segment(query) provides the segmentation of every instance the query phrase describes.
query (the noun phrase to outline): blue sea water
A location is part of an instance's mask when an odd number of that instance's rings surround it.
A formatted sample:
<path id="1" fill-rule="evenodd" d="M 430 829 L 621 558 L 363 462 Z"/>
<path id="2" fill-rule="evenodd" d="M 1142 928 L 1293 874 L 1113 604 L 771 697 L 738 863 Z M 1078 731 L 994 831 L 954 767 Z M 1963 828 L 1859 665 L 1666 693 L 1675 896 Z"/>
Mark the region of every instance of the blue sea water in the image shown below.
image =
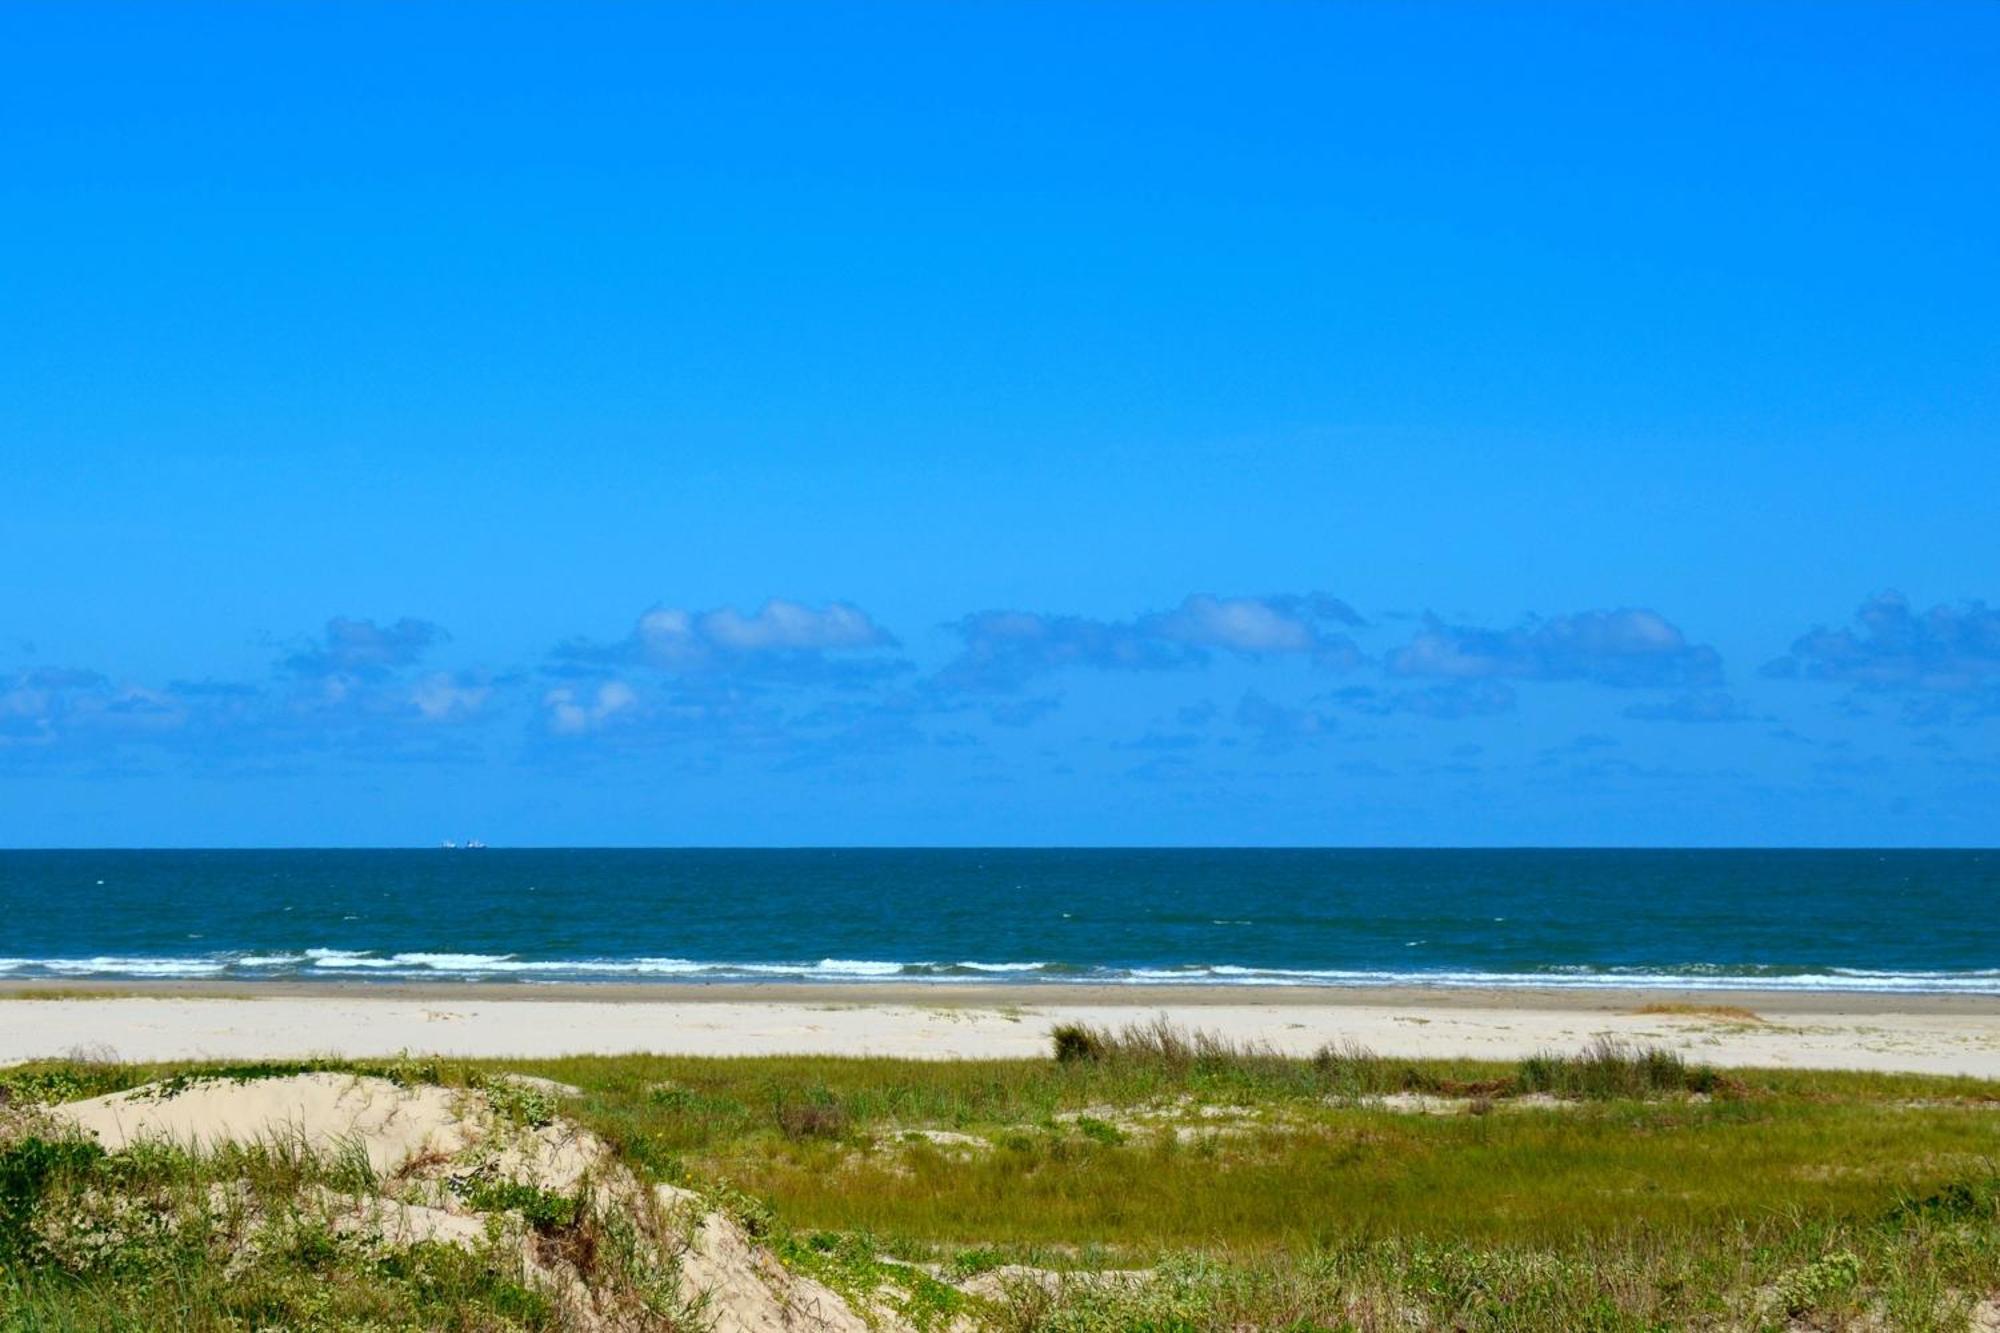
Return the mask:
<path id="1" fill-rule="evenodd" d="M 401 980 L 1095 982 L 1290 986 L 1378 984 L 1725 987 L 2000 993 L 2000 851 L 1328 850 L 430 850 L 0 851 L 0 977 Z"/>

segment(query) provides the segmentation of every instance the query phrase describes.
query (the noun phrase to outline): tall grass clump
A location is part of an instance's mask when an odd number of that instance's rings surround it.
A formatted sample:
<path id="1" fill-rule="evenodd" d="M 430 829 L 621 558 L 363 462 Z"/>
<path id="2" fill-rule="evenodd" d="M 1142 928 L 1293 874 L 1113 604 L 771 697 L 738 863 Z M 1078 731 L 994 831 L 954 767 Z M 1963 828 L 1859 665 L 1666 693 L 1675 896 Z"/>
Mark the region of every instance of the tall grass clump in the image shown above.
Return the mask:
<path id="1" fill-rule="evenodd" d="M 1321 1046 L 1311 1058 L 1312 1069 L 1328 1095 L 1347 1099 L 1385 1096 L 1403 1092 L 1443 1093 L 1457 1090 L 1461 1085 L 1406 1061 L 1388 1060 L 1351 1038 Z M 1482 1096 L 1497 1089 L 1483 1082 L 1474 1090 Z"/>
<path id="2" fill-rule="evenodd" d="M 786 1139 L 796 1141 L 811 1139 L 837 1139 L 848 1131 L 853 1118 L 847 1107 L 838 1099 L 824 1089 L 811 1089 L 803 1097 L 781 1096 L 774 1107 L 774 1117 L 779 1130 Z"/>
<path id="3" fill-rule="evenodd" d="M 1107 1042 L 1100 1030 L 1085 1024 L 1068 1023 L 1057 1025 L 1051 1032 L 1054 1058 L 1061 1064 L 1094 1063 L 1104 1060 L 1107 1053 Z"/>
<path id="4" fill-rule="evenodd" d="M 1177 1076 L 1194 1071 L 1247 1070 L 1266 1071 L 1277 1065 L 1298 1064 L 1265 1043 L 1241 1042 L 1207 1030 L 1182 1028 L 1163 1015 L 1114 1030 L 1075 1023 L 1059 1026 L 1053 1033 L 1054 1054 L 1059 1062 L 1072 1063 L 1083 1061 L 1151 1066 Z"/>
<path id="5" fill-rule="evenodd" d="M 1659 1047 L 1636 1048 L 1607 1037 L 1598 1037 L 1579 1055 L 1565 1056 L 1545 1051 L 1523 1061 L 1517 1078 L 1522 1092 L 1550 1094 L 1571 1099 L 1606 1100 L 1685 1092 L 1709 1093 L 1724 1090 L 1724 1081 L 1708 1066 L 1688 1064 L 1678 1053 Z"/>
<path id="6" fill-rule="evenodd" d="M 1602 1036 L 1576 1055 L 1542 1052 L 1513 1066 L 1469 1066 L 1386 1058 L 1352 1039 L 1325 1044 L 1307 1059 L 1284 1054 L 1268 1043 L 1241 1041 L 1206 1030 L 1183 1028 L 1162 1016 L 1116 1029 L 1076 1023 L 1061 1024 L 1051 1031 L 1052 1051 L 1058 1066 L 1096 1069 L 1131 1086 L 1146 1082 L 1162 1087 L 1218 1084 L 1238 1091 L 1308 1098 L 1366 1099 L 1408 1093 L 1479 1100 L 1543 1093 L 1571 1100 L 1641 1099 L 1669 1094 L 1741 1091 L 1732 1081 L 1663 1047 L 1635 1048 Z"/>

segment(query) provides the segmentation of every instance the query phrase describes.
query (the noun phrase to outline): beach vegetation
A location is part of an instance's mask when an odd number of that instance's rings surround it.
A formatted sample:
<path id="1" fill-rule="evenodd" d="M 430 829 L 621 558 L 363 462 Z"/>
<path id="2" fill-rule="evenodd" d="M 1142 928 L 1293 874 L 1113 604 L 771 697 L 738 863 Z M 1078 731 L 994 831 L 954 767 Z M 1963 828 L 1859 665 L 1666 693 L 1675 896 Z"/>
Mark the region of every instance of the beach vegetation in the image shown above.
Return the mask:
<path id="1" fill-rule="evenodd" d="M 1768 1021 L 1749 1008 L 1737 1005 L 1683 1002 L 1652 1002 L 1641 1005 L 1632 1011 L 1637 1014 L 1699 1018 L 1734 1024 L 1764 1024 Z"/>
<path id="2" fill-rule="evenodd" d="M 1064 1023 L 1054 1027 L 1051 1034 L 1055 1058 L 1060 1063 L 1068 1064 L 1083 1061 L 1097 1062 L 1103 1060 L 1108 1052 L 1097 1030 L 1088 1025 L 1076 1023 Z"/>
<path id="3" fill-rule="evenodd" d="M 559 1098 L 545 1086 L 519 1078 L 499 1077 L 480 1077 L 474 1080 L 474 1086 L 484 1093 L 489 1103 L 500 1116 L 512 1123 L 528 1128 L 542 1128 L 555 1122 L 559 1109 Z"/>
<path id="4" fill-rule="evenodd" d="M 850 1127 L 851 1115 L 838 1098 L 823 1087 L 812 1087 L 799 1094 L 781 1093 L 775 1100 L 773 1113 L 777 1126 L 786 1138 L 792 1140 L 839 1138 Z"/>
<path id="5" fill-rule="evenodd" d="M 341 1066 L 475 1090 L 517 1134 L 554 1133 L 572 1122 L 608 1143 L 618 1170 L 696 1192 L 785 1265 L 875 1313 L 884 1328 L 1022 1333 L 1315 1329 L 1596 1330 L 1874 1328 L 1963 1332 L 2000 1287 L 2000 1086 L 1972 1079 L 1794 1070 L 1710 1070 L 1676 1050 L 1601 1043 L 1515 1062 L 1389 1059 L 1344 1042 L 1302 1059 L 1149 1024 L 1090 1030 L 1042 1060 L 934 1061 L 857 1058 L 584 1057 L 506 1062 L 411 1059 Z M 0 1166 L 0 1330 L 221 1327 L 535 1329 L 582 1327 L 523 1266 L 522 1244 L 581 1273 L 643 1274 L 648 1222 L 588 1181 L 560 1188 L 493 1169 L 438 1168 L 459 1202 L 497 1220 L 492 1240 L 469 1248 L 365 1245 L 339 1223 L 339 1201 L 383 1188 L 362 1160 L 282 1142 L 200 1156 L 152 1144 L 110 1153 L 34 1128 L 48 1103 L 152 1081 L 240 1076 L 241 1066 L 113 1066 L 51 1062 L 0 1073 L 16 1097 Z M 700 1327 L 665 1295 L 634 1312 L 632 1328 Z M 560 1098 L 522 1074 L 571 1086 Z"/>

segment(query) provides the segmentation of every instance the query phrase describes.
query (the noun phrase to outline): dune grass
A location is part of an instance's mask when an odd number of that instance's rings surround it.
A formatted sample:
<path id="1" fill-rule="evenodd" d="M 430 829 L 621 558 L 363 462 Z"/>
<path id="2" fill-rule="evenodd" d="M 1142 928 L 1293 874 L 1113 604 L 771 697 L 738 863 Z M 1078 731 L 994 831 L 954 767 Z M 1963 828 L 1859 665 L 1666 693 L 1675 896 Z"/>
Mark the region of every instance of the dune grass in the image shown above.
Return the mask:
<path id="1" fill-rule="evenodd" d="M 109 1156 L 89 1145 L 30 1136 L 0 1145 L 0 1327 L 12 1331 L 184 1330 L 193 1333 L 248 1329 L 372 1329 L 557 1330 L 563 1325 L 556 1305 L 530 1281 L 518 1256 L 499 1243 L 472 1250 L 428 1242 L 388 1252 L 334 1225 L 335 1201 L 371 1187 L 365 1159 L 317 1156 L 280 1143 L 199 1156 L 161 1146 Z"/>
<path id="2" fill-rule="evenodd" d="M 1711 1070 L 1671 1052 L 1605 1044 L 1513 1063 L 1391 1060 L 1343 1046 L 1301 1059 L 1154 1024 L 1053 1034 L 1049 1059 L 973 1062 L 814 1058 L 582 1057 L 562 1060 L 377 1062 L 368 1071 L 408 1080 L 502 1087 L 500 1072 L 539 1074 L 581 1090 L 551 1107 L 546 1091 L 523 1098 L 522 1118 L 561 1113 L 594 1128 L 644 1175 L 706 1190 L 752 1221 L 790 1261 L 853 1284 L 889 1272 L 888 1259 L 936 1264 L 948 1276 L 1023 1262 L 1056 1269 L 1145 1268 L 1144 1280 L 1011 1288 L 979 1317 L 1016 1333 L 1435 1327 L 1504 1330 L 1865 1327 L 1963 1332 L 1971 1303 L 2000 1290 L 2000 1085 L 1965 1079 L 1797 1071 Z M 557 1327 L 558 1311 L 515 1309 L 505 1270 L 468 1269 L 417 1281 L 376 1274 L 362 1284 L 382 1313 L 325 1327 Z M 83 1063 L 0 1070 L 0 1095 L 18 1102 L 66 1099 L 173 1076 L 257 1077 L 298 1071 L 298 1063 L 197 1068 Z M 18 1259 L 0 1283 L 0 1329 L 136 1327 L 94 1307 L 105 1288 L 22 1283 Z M 448 1291 L 487 1322 L 438 1322 L 422 1291 Z M 222 1299 L 203 1277 L 178 1287 L 183 1303 Z M 279 1256 L 261 1280 L 281 1285 L 307 1261 Z"/>
<path id="3" fill-rule="evenodd" d="M 1641 1015 L 1677 1016 L 1709 1019 L 1728 1023 L 1763 1024 L 1768 1021 L 1754 1011 L 1743 1006 L 1681 1002 L 1654 1002 L 1642 1005 L 1631 1012 Z"/>
<path id="4" fill-rule="evenodd" d="M 1511 1063 L 1387 1060 L 1350 1046 L 1299 1059 L 1150 1025 L 1053 1034 L 1051 1060 L 941 1063 L 839 1059 L 559 1061 L 533 1067 L 585 1089 L 577 1112 L 650 1170 L 680 1181 L 722 1180 L 765 1204 L 777 1224 L 807 1236 L 866 1236 L 880 1250 L 916 1261 L 1158 1268 L 1145 1283 L 1015 1290 L 1002 1326 L 1022 1330 L 1313 1328 L 1611 1329 L 1841 1327 L 1963 1330 L 1972 1302 L 2000 1288 L 2000 1087 L 1976 1080 L 1803 1071 L 1714 1071 L 1667 1052 L 1609 1045 Z M 806 1104 L 817 1130 L 799 1132 Z"/>
<path id="5" fill-rule="evenodd" d="M 1793 1210 L 1829 1217 L 1865 1214 L 1991 1171 L 2000 1150 L 2000 1120 L 1985 1086 L 1852 1076 L 1719 1076 L 1652 1055 L 1621 1064 L 1601 1050 L 1570 1061 L 1542 1058 L 1509 1067 L 1388 1063 L 1359 1074 L 1356 1061 L 1171 1070 L 1132 1063 L 937 1065 L 909 1061 L 623 1061 L 617 1084 L 594 1086 L 587 1061 L 540 1067 L 586 1089 L 578 1113 L 648 1169 L 674 1180 L 725 1178 L 801 1226 L 868 1231 L 944 1244 L 1089 1245 L 1142 1257 L 1162 1245 L 1309 1247 L 1392 1235 L 1448 1241 L 1554 1241 L 1640 1229 L 1705 1225 Z M 1413 1114 L 1370 1098 L 1411 1088 L 1464 1094 L 1450 1114 Z M 975 1152 L 901 1137 L 911 1128 L 941 1128 L 984 1141 Z M 811 1100 L 826 1132 L 799 1133 L 793 1107 Z M 1559 1094 L 1517 1109 L 1495 1086 Z M 1687 1092 L 1689 1083 L 1727 1088 L 1721 1095 Z"/>

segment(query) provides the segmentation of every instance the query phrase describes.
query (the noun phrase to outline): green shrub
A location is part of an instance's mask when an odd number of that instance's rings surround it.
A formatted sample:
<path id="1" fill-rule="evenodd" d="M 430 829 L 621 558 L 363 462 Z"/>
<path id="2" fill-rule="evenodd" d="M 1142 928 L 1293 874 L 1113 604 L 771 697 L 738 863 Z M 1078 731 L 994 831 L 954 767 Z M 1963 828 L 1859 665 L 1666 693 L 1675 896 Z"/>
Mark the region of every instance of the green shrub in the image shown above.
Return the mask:
<path id="1" fill-rule="evenodd" d="M 479 1084 L 489 1103 L 501 1118 L 526 1127 L 538 1129 L 553 1123 L 557 1117 L 559 1106 L 557 1097 L 545 1089 L 502 1076 L 490 1079 L 482 1079 Z"/>
<path id="2" fill-rule="evenodd" d="M 1078 1131 L 1087 1138 L 1111 1146 L 1118 1146 L 1126 1141 L 1127 1135 L 1115 1125 L 1103 1120 L 1086 1115 L 1077 1117 L 1074 1123 Z"/>
<path id="3" fill-rule="evenodd" d="M 472 1208 L 484 1212 L 507 1211 L 517 1213 L 537 1232 L 548 1234 L 576 1226 L 584 1211 L 584 1196 L 558 1193 L 526 1182 L 495 1179 L 483 1176 L 455 1177 L 449 1187 Z"/>
<path id="4" fill-rule="evenodd" d="M 32 1135 L 0 1148 L 0 1264 L 31 1261 L 35 1247 L 33 1225 L 37 1210 L 52 1184 L 64 1175 L 89 1173 L 106 1155 L 96 1143 L 80 1140 L 51 1140 Z"/>
<path id="5" fill-rule="evenodd" d="M 1053 1054 L 1058 1063 L 1099 1062 L 1105 1058 L 1107 1043 L 1105 1036 L 1087 1025 L 1070 1023 L 1057 1025 L 1052 1031 Z"/>
<path id="6" fill-rule="evenodd" d="M 21 1067 L 0 1071 L 0 1106 L 57 1104 L 105 1094 L 132 1086 L 133 1076 L 122 1067 L 106 1063 L 72 1061 L 44 1067 Z"/>
<path id="7" fill-rule="evenodd" d="M 1832 1298 L 1851 1292 L 1859 1285 L 1861 1267 L 1859 1258 L 1851 1252 L 1842 1250 L 1784 1274 L 1777 1283 L 1777 1295 L 1787 1314 L 1796 1318 L 1817 1308 Z"/>
<path id="8" fill-rule="evenodd" d="M 682 1111 L 692 1110 L 702 1099 L 692 1090 L 673 1083 L 661 1083 L 647 1089 L 646 1098 L 650 1104 L 667 1110 Z"/>
<path id="9" fill-rule="evenodd" d="M 1517 1079 L 1521 1091 L 1584 1099 L 1640 1098 L 1666 1092 L 1713 1091 L 1721 1085 L 1718 1076 L 1704 1066 L 1690 1067 L 1679 1054 L 1659 1047 L 1635 1049 L 1613 1039 L 1600 1037 L 1576 1057 L 1543 1052 L 1522 1061 Z"/>
<path id="10" fill-rule="evenodd" d="M 845 1107 L 830 1095 L 822 1092 L 802 1100 L 780 1100 L 774 1112 L 779 1129 L 786 1138 L 794 1141 L 813 1138 L 829 1139 L 841 1136 L 848 1129 L 851 1118 Z"/>

